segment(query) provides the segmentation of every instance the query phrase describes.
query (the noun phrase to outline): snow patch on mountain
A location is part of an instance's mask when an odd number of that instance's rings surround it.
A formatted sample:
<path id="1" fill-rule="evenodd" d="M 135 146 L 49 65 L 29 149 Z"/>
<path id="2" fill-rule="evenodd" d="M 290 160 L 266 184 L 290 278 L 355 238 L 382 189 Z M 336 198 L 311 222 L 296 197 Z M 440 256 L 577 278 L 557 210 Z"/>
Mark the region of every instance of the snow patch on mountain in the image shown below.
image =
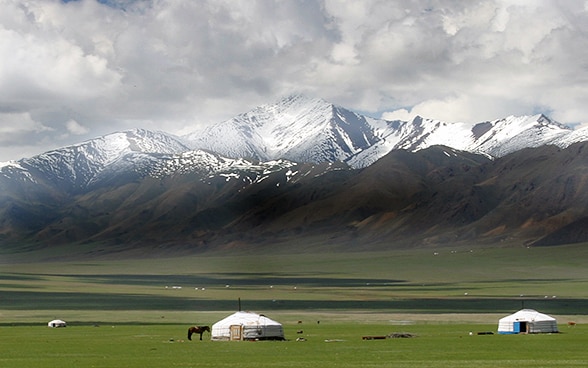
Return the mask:
<path id="1" fill-rule="evenodd" d="M 5 162 L 0 165 L 0 178 L 11 180 L 17 182 L 26 183 L 24 182 L 35 183 L 35 179 L 28 170 L 15 161 L 8 161 L 10 162 Z"/>
<path id="2" fill-rule="evenodd" d="M 201 150 L 195 150 L 167 156 L 160 157 L 151 167 L 148 175 L 158 179 L 178 174 L 198 173 L 202 175 L 211 177 L 221 175 L 225 177 L 238 177 L 235 173 L 241 171 L 252 172 L 256 172 L 260 174 L 267 174 L 282 170 L 296 165 L 296 163 L 285 160 L 279 160 L 264 162 L 255 162 L 242 158 L 232 159 Z"/>
<path id="3" fill-rule="evenodd" d="M 283 159 L 266 161 L 263 162 L 240 158 L 234 159 L 225 157 L 202 150 L 196 150 L 178 154 L 162 156 L 151 166 L 147 175 L 157 179 L 161 179 L 175 175 L 183 175 L 193 173 L 199 174 L 200 180 L 205 182 L 216 177 L 222 177 L 225 181 L 238 180 L 248 185 L 260 182 L 279 172 L 283 173 L 284 182 L 295 182 L 309 175 L 319 176 L 331 171 L 341 170 L 344 166 L 331 163 L 322 166 L 305 164 L 308 168 L 304 171 L 300 170 L 302 164 Z"/>
<path id="4" fill-rule="evenodd" d="M 588 141 L 588 126 L 586 127 L 571 131 L 569 134 L 559 136 L 553 140 L 553 144 L 554 144 L 562 148 L 566 148 L 572 144 L 579 142 Z"/>

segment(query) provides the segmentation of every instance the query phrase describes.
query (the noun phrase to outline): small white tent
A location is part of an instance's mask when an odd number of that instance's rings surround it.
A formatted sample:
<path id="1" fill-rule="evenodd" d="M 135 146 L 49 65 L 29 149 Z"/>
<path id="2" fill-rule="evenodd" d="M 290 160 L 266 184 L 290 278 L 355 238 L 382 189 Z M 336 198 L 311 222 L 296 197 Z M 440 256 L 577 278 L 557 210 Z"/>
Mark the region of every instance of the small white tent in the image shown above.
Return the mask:
<path id="1" fill-rule="evenodd" d="M 283 326 L 279 323 L 261 314 L 244 311 L 239 311 L 219 321 L 212 325 L 211 335 L 211 339 L 216 341 L 229 340 L 284 340 Z"/>
<path id="2" fill-rule="evenodd" d="M 498 325 L 498 334 L 537 333 L 557 333 L 558 331 L 557 322 L 555 318 L 538 312 L 532 309 L 523 309 L 515 313 L 500 319 Z"/>
<path id="3" fill-rule="evenodd" d="M 48 323 L 48 327 L 56 328 L 59 327 L 65 327 L 67 326 L 66 322 L 62 320 L 56 319 L 57 320 L 53 320 L 49 322 Z"/>

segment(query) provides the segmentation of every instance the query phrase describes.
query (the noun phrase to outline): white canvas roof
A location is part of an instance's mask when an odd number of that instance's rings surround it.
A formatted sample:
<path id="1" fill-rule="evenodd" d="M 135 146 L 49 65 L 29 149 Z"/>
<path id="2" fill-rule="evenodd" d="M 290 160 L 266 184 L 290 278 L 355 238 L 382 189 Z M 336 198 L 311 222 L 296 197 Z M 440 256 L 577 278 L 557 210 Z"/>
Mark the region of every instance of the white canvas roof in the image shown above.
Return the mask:
<path id="1" fill-rule="evenodd" d="M 239 311 L 223 319 L 212 325 L 211 336 L 212 340 L 272 340 L 284 340 L 283 328 L 281 324 L 261 314 L 245 311 Z"/>
<path id="2" fill-rule="evenodd" d="M 544 314 L 532 309 L 522 309 L 515 313 L 500 319 L 498 325 L 498 333 L 513 333 L 528 332 L 532 333 L 553 332 L 558 332 L 556 319 L 548 315 Z"/>
<path id="3" fill-rule="evenodd" d="M 48 323 L 48 327 L 66 327 L 66 322 L 62 320 L 56 319 L 57 320 L 53 320 L 49 322 Z"/>

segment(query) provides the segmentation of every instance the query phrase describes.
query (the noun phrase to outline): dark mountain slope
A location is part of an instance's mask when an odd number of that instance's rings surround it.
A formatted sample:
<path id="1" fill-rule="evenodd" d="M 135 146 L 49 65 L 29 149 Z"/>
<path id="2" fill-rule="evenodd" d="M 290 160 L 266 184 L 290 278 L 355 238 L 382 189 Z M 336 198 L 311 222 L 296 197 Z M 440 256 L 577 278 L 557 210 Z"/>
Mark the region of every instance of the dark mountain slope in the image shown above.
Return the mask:
<path id="1" fill-rule="evenodd" d="M 588 151 L 586 143 L 577 143 L 566 149 L 549 146 L 522 150 L 492 161 L 483 156 L 438 146 L 415 152 L 393 151 L 366 169 L 354 170 L 342 164 L 249 163 L 233 161 L 224 162 L 221 157 L 199 153 L 201 160 L 190 170 L 180 164 L 175 171 L 168 171 L 174 166 L 166 163 L 166 175 L 128 174 L 133 171 L 119 170 L 120 175 L 108 175 L 109 180 L 100 180 L 81 194 L 68 194 L 48 186 L 24 185 L 10 195 L 4 192 L 0 197 L 3 202 L 2 242 L 46 246 L 65 244 L 100 244 L 101 249 L 167 249 L 198 250 L 229 246 L 250 246 L 286 244 L 290 247 L 308 247 L 311 239 L 325 246 L 349 249 L 502 244 L 515 245 L 554 245 L 588 240 L 585 224 L 588 217 Z M 181 161 L 182 157 L 170 157 L 170 161 Z"/>
<path id="2" fill-rule="evenodd" d="M 588 241 L 580 226 L 574 224 L 587 216 L 588 201 L 586 173 L 588 161 L 584 154 L 584 144 L 576 144 L 565 150 L 550 146 L 520 151 L 494 161 L 478 156 L 441 147 L 434 147 L 415 153 L 395 150 L 373 165 L 335 183 L 315 183 L 303 188 L 293 189 L 286 196 L 298 198 L 311 193 L 322 193 L 311 201 L 287 208 L 289 201 L 284 199 L 285 193 L 280 192 L 268 202 L 260 203 L 248 212 L 259 218 L 262 213 L 274 213 L 258 224 L 247 214 L 234 224 L 247 234 L 271 233 L 303 235 L 329 233 L 336 241 L 354 246 L 372 244 L 380 247 L 469 244 L 544 244 L 564 227 L 576 234 L 556 238 L 577 241 Z M 279 203 L 279 214 L 274 210 Z M 562 242 L 550 240 L 554 245 Z"/>
<path id="3" fill-rule="evenodd" d="M 563 227 L 573 223 L 587 214 L 588 198 L 588 152 L 586 143 L 577 143 L 564 150 L 553 147 L 543 147 L 539 149 L 532 149 L 523 150 L 494 163 L 492 177 L 495 181 L 495 186 L 503 195 L 501 206 L 502 222 L 507 221 L 508 226 L 523 237 L 540 238 L 557 231 Z M 574 237 L 570 232 L 569 236 Z"/>
<path id="4" fill-rule="evenodd" d="M 315 180 L 309 180 L 302 185 L 289 186 L 280 190 L 264 189 L 265 201 L 251 201 L 249 210 L 231 224 L 233 232 L 236 228 L 253 240 L 256 235 L 264 234 L 262 238 L 275 237 L 300 237 L 327 234 L 332 241 L 353 244 L 377 243 L 383 246 L 397 246 L 389 241 L 394 238 L 404 245 L 408 240 L 422 236 L 423 231 L 441 229 L 452 224 L 459 226 L 481 216 L 473 205 L 464 197 L 462 187 L 481 198 L 477 202 L 489 202 L 482 190 L 471 189 L 477 176 L 482 174 L 479 168 L 490 161 L 486 158 L 442 147 L 434 147 L 417 153 L 394 151 L 370 167 L 360 171 L 332 172 Z M 442 213 L 429 211 L 428 207 L 436 201 L 440 203 Z M 261 188 L 253 187 L 243 194 L 248 194 Z M 459 198 L 463 203 L 455 202 L 453 198 Z M 447 219 L 443 218 L 445 213 L 450 213 Z M 460 213 L 460 206 L 465 208 Z"/>
<path id="5" fill-rule="evenodd" d="M 409 237 L 413 235 L 414 243 L 431 244 L 450 244 L 456 242 L 490 243 L 495 244 L 507 241 L 522 244 L 549 244 L 549 240 L 542 241 L 543 236 L 550 239 L 560 232 L 562 227 L 569 226 L 567 236 L 557 235 L 558 241 L 551 241 L 552 244 L 562 244 L 562 240 L 586 241 L 580 226 L 571 226 L 588 214 L 588 158 L 585 151 L 586 143 L 578 143 L 564 150 L 551 146 L 522 150 L 496 160 L 477 165 L 462 165 L 460 170 L 450 166 L 438 165 L 425 176 L 423 190 L 419 191 L 411 205 L 403 214 L 387 221 L 380 221 L 378 225 L 397 235 L 402 233 Z M 365 232 L 373 232 L 375 228 L 367 226 Z"/>

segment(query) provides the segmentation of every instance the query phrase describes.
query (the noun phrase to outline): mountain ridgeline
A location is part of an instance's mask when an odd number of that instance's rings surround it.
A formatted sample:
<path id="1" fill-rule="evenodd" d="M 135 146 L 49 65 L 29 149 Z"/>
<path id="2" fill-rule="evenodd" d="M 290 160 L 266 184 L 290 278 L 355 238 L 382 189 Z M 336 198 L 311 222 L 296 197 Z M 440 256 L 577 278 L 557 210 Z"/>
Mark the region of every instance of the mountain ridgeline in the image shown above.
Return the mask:
<path id="1" fill-rule="evenodd" d="M 388 121 L 366 117 L 318 99 L 293 95 L 270 105 L 264 105 L 220 124 L 181 137 L 140 129 L 116 133 L 0 166 L 0 247 L 8 249 L 31 249 L 69 244 L 93 252 L 158 249 L 192 251 L 238 247 L 294 247 L 311 251 L 315 246 L 352 250 L 421 247 L 502 245 L 521 246 L 546 246 L 588 241 L 588 131 L 570 129 L 542 115 L 513 117 L 474 124 L 451 124 L 418 117 L 411 121 Z"/>

